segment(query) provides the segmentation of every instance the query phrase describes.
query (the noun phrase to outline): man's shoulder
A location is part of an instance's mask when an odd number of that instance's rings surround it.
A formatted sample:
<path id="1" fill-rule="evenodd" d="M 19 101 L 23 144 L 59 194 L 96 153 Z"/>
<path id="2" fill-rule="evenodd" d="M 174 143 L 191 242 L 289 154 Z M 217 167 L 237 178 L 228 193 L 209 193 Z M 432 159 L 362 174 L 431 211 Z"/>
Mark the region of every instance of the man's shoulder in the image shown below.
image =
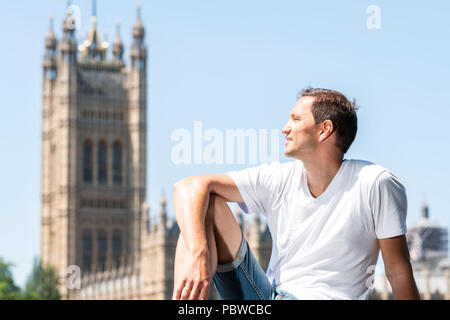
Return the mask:
<path id="1" fill-rule="evenodd" d="M 392 174 L 389 170 L 381 165 L 374 163 L 370 161 L 357 159 L 348 159 L 348 167 L 350 168 L 350 172 L 357 177 L 357 179 L 364 183 L 372 184 L 381 176 L 384 174 Z"/>
<path id="2" fill-rule="evenodd" d="M 273 178 L 279 176 L 287 176 L 291 175 L 296 171 L 302 168 L 303 164 L 298 160 L 291 161 L 283 162 L 275 161 L 266 163 L 262 163 L 258 165 L 239 170 L 230 171 L 226 173 L 230 175 L 242 174 L 249 175 L 255 177 L 269 177 Z"/>
<path id="3" fill-rule="evenodd" d="M 293 161 L 289 161 L 283 162 L 275 161 L 268 163 L 264 163 L 256 167 L 271 169 L 272 170 L 283 170 L 281 171 L 297 169 L 302 167 L 303 163 L 299 160 L 294 160 Z"/>
<path id="4" fill-rule="evenodd" d="M 285 184 L 287 183 L 301 172 L 303 168 L 303 163 L 299 160 L 295 160 L 291 161 L 282 162 L 276 161 L 258 166 L 256 170 L 263 175 L 270 177 L 271 181 L 275 183 Z"/>

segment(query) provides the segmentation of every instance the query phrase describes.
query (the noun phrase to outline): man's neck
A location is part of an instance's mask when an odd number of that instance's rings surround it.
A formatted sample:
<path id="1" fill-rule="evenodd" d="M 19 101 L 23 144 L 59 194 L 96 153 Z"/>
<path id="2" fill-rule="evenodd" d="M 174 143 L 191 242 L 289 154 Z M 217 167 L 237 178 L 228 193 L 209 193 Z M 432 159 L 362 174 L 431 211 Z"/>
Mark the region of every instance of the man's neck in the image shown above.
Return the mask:
<path id="1" fill-rule="evenodd" d="M 343 157 L 339 156 L 334 158 L 327 156 L 317 156 L 315 157 L 311 157 L 307 159 L 302 159 L 306 172 L 307 178 L 307 182 L 311 195 L 315 198 L 319 197 L 327 188 L 331 182 L 338 172 L 340 168 L 343 161 Z"/>

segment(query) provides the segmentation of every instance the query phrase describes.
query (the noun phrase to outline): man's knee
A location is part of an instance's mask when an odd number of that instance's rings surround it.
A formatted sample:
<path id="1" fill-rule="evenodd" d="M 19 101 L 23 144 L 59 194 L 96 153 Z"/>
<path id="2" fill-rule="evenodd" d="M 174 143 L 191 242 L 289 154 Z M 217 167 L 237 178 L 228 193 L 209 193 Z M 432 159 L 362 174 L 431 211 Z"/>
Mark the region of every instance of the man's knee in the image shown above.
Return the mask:
<path id="1" fill-rule="evenodd" d="M 206 223 L 210 223 L 214 224 L 214 222 L 217 216 L 217 214 L 219 214 L 222 212 L 221 207 L 222 209 L 224 205 L 227 205 L 225 199 L 218 195 L 212 194 L 211 193 L 209 200 L 208 206 L 205 219 Z"/>
<path id="2" fill-rule="evenodd" d="M 233 261 L 237 256 L 242 239 L 240 226 L 234 217 L 225 199 L 218 195 L 211 195 L 209 201 L 207 213 L 205 221 L 207 229 L 212 230 L 215 239 L 218 255 L 218 260 L 221 264 Z"/>

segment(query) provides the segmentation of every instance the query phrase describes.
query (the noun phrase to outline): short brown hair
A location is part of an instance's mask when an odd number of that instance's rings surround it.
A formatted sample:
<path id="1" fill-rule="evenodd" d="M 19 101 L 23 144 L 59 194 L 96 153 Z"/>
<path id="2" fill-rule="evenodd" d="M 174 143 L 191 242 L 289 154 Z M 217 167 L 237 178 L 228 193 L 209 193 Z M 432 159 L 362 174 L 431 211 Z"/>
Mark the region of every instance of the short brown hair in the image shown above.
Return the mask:
<path id="1" fill-rule="evenodd" d="M 333 90 L 307 87 L 299 92 L 299 98 L 304 97 L 313 97 L 314 99 L 311 109 L 316 124 L 317 124 L 326 120 L 331 120 L 337 133 L 336 142 L 336 146 L 345 154 L 355 139 L 357 131 L 357 117 L 356 112 L 358 108 L 355 101 L 350 101 L 340 92 Z"/>

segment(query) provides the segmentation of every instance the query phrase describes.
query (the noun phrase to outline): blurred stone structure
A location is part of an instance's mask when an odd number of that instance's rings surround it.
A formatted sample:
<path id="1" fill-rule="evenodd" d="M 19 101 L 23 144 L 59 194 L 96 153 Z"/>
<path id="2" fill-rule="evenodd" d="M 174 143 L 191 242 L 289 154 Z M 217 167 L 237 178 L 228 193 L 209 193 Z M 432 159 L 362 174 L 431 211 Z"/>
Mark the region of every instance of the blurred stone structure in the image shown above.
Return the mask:
<path id="1" fill-rule="evenodd" d="M 161 207 L 156 221 L 150 221 L 149 209 L 146 203 L 147 187 L 147 50 L 144 39 L 145 31 L 140 15 L 140 7 L 132 32 L 133 41 L 129 53 L 128 67 L 123 60 L 124 46 L 121 39 L 119 25 L 112 47 L 112 58 L 108 59 L 109 44 L 101 40 L 97 27 L 95 1 L 92 25 L 87 39 L 79 45 L 76 40 L 74 18 L 68 9 L 62 27 L 63 36 L 60 40 L 56 39 L 51 18 L 50 29 L 45 41 L 45 54 L 43 60 L 42 119 L 41 256 L 43 264 L 54 266 L 59 276 L 61 294 L 68 299 L 171 299 L 173 286 L 173 270 L 175 251 L 179 230 L 175 221 L 167 217 L 165 197 L 161 198 Z M 267 228 L 257 218 L 250 228 L 241 218 L 241 224 L 258 259 L 267 267 L 271 251 L 271 241 Z M 216 298 L 215 291 L 211 289 L 211 299 Z"/>

